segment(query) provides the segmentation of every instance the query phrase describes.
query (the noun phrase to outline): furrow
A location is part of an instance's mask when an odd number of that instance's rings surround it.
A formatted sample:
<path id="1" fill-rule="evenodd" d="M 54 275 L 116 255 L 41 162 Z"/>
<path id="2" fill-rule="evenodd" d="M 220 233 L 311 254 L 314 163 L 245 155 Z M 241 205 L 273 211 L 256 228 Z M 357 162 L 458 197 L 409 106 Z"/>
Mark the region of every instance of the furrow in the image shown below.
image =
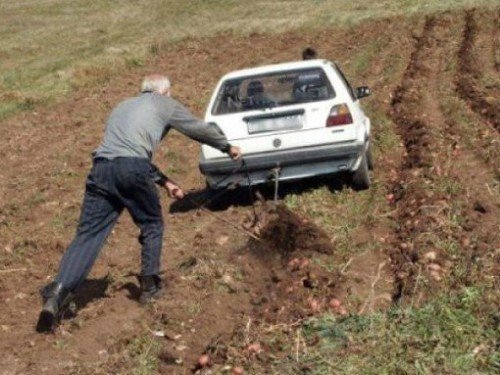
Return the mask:
<path id="1" fill-rule="evenodd" d="M 476 37 L 478 30 L 478 26 L 475 17 L 475 10 L 470 10 L 465 13 L 465 23 L 462 36 L 462 40 L 460 48 L 458 52 L 458 73 L 456 79 L 456 89 L 459 95 L 469 106 L 472 110 L 478 114 L 500 133 L 500 109 L 497 105 L 490 103 L 485 99 L 485 95 L 478 86 L 478 80 L 481 74 L 474 57 L 473 50 Z"/>

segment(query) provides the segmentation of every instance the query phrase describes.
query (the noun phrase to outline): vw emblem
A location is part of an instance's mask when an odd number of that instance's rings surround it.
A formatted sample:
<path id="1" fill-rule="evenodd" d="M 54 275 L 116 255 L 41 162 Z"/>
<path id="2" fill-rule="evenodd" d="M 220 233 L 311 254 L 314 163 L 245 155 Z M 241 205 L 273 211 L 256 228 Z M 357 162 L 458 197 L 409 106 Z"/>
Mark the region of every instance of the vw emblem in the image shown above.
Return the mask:
<path id="1" fill-rule="evenodd" d="M 277 138 L 273 140 L 273 146 L 276 148 L 280 147 L 282 142 L 281 141 L 279 138 Z"/>

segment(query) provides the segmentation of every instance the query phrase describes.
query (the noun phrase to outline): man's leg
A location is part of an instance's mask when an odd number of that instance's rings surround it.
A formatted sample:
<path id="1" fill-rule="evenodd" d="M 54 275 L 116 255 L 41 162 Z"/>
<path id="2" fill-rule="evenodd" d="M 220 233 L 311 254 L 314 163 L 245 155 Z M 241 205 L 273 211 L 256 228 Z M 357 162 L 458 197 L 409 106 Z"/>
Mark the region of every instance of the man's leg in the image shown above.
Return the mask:
<path id="1" fill-rule="evenodd" d="M 61 261 L 58 274 L 54 282 L 42 292 L 44 303 L 36 328 L 38 332 L 49 332 L 53 330 L 59 318 L 61 309 L 68 299 L 71 292 L 83 282 L 90 271 L 105 240 L 109 234 L 119 215 L 122 210 L 122 206 L 111 201 L 107 194 L 96 186 L 91 177 L 89 177 L 82 207 L 79 225 L 74 239 L 66 251 Z"/>
<path id="2" fill-rule="evenodd" d="M 133 195 L 134 199 L 126 202 L 126 206 L 136 224 L 140 229 L 139 241 L 142 245 L 141 254 L 141 275 L 145 276 L 156 275 L 160 272 L 160 263 L 164 226 L 160 202 L 155 186 L 152 183 L 145 186 L 144 185 L 136 190 Z"/>
<path id="3" fill-rule="evenodd" d="M 161 281 L 159 277 L 164 225 L 160 201 L 156 187 L 150 178 L 146 175 L 136 175 L 131 188 L 127 189 L 127 193 L 123 197 L 124 204 L 131 214 L 134 221 L 141 229 L 139 240 L 142 246 L 141 255 L 141 277 L 139 278 L 141 285 L 141 302 L 145 302 L 161 290 Z"/>
<path id="4" fill-rule="evenodd" d="M 61 261 L 58 274 L 55 281 L 71 291 L 77 287 L 84 281 L 91 269 L 106 239 L 117 220 L 122 210 L 122 206 L 120 204 L 113 202 L 107 197 L 91 187 L 87 186 L 82 208 L 79 225 L 74 239 L 66 251 Z"/>

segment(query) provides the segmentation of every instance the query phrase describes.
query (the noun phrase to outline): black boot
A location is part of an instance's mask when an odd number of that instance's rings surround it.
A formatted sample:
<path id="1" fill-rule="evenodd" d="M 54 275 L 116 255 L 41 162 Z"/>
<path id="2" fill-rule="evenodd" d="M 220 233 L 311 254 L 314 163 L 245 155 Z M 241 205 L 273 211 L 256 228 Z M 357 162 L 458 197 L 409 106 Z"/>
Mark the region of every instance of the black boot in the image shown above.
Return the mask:
<path id="1" fill-rule="evenodd" d="M 146 304 L 152 300 L 160 297 L 163 293 L 163 286 L 162 279 L 157 275 L 152 275 L 150 276 L 138 276 L 140 287 L 140 295 L 139 300 L 140 304 Z"/>
<path id="2" fill-rule="evenodd" d="M 61 313 L 64 307 L 69 303 L 71 296 L 70 292 L 60 284 L 54 282 L 47 285 L 40 290 L 44 305 L 40 314 L 36 328 L 37 332 L 44 333 L 53 332 L 60 318 Z"/>

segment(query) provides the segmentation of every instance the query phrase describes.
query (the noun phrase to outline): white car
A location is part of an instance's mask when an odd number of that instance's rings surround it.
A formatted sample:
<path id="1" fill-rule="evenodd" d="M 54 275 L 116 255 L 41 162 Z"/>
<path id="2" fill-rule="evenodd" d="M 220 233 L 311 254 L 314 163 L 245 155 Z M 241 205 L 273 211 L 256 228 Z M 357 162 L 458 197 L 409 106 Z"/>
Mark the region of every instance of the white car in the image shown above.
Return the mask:
<path id="1" fill-rule="evenodd" d="M 369 87 L 352 88 L 337 65 L 324 59 L 303 61 L 271 65 L 231 72 L 223 77 L 217 85 L 206 112 L 205 121 L 216 124 L 226 135 L 231 144 L 241 147 L 243 155 L 243 163 L 233 161 L 225 154 L 209 146 L 203 145 L 201 150 L 200 169 L 205 176 L 209 187 L 218 188 L 231 184 L 252 185 L 273 181 L 277 178 L 282 181 L 343 172 L 350 172 L 352 187 L 357 190 L 367 189 L 370 184 L 369 170 L 372 165 L 370 150 L 370 120 L 364 113 L 357 99 L 370 95 Z"/>

